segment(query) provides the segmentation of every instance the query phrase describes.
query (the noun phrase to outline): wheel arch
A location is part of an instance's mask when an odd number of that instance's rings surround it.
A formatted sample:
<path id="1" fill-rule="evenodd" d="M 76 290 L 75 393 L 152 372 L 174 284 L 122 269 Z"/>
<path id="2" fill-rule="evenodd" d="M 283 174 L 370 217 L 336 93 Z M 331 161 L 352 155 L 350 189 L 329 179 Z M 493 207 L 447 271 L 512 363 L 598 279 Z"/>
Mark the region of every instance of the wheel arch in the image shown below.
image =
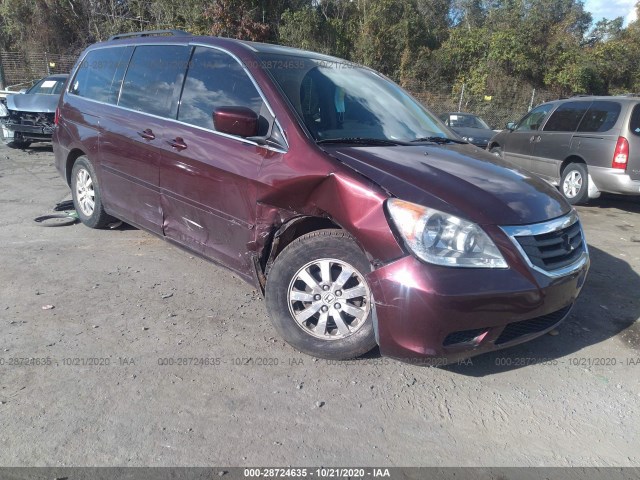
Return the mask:
<path id="1" fill-rule="evenodd" d="M 573 154 L 571 155 L 570 155 L 561 163 L 559 171 L 559 177 L 558 177 L 561 181 L 563 173 L 567 166 L 574 163 L 578 163 L 583 164 L 587 169 L 587 173 L 588 171 L 588 166 L 585 160 L 581 157 L 577 155 Z"/>
<path id="2" fill-rule="evenodd" d="M 71 186 L 71 180 L 72 170 L 75 163 L 80 156 L 86 155 L 85 152 L 77 148 L 73 148 L 69 153 L 66 160 L 65 169 L 65 177 L 68 185 Z"/>
<path id="3" fill-rule="evenodd" d="M 344 229 L 329 217 L 308 215 L 300 215 L 292 218 L 278 226 L 273 225 L 271 234 L 260 254 L 260 266 L 262 273 L 266 275 L 270 267 L 278 256 L 290 243 L 304 235 L 312 232 L 327 229 Z"/>
<path id="4" fill-rule="evenodd" d="M 309 233 L 323 230 L 336 229 L 345 231 L 374 267 L 376 263 L 370 254 L 350 231 L 329 216 L 311 215 L 300 215 L 294 217 L 279 225 L 273 225 L 269 237 L 266 241 L 263 248 L 255 258 L 255 266 L 259 284 L 263 290 L 266 284 L 269 271 L 275 261 L 285 248 L 297 239 Z"/>

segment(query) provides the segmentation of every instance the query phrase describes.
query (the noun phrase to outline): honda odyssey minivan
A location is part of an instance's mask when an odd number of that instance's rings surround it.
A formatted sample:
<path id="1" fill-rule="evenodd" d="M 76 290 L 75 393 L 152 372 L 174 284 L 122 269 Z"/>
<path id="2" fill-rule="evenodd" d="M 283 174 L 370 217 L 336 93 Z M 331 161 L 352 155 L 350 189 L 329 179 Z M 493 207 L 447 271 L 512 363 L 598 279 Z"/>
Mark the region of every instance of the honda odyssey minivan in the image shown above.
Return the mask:
<path id="1" fill-rule="evenodd" d="M 54 136 L 55 165 L 71 188 L 78 215 L 85 225 L 100 229 L 116 218 L 153 233 L 226 267 L 265 293 L 267 310 L 279 335 L 299 350 L 325 359 L 350 359 L 379 346 L 381 354 L 405 359 L 449 361 L 517 344 L 548 332 L 568 315 L 584 283 L 589 265 L 588 247 L 577 214 L 552 185 L 461 140 L 405 91 L 377 72 L 334 57 L 278 46 L 169 31 L 119 35 L 84 50 L 60 99 Z"/>

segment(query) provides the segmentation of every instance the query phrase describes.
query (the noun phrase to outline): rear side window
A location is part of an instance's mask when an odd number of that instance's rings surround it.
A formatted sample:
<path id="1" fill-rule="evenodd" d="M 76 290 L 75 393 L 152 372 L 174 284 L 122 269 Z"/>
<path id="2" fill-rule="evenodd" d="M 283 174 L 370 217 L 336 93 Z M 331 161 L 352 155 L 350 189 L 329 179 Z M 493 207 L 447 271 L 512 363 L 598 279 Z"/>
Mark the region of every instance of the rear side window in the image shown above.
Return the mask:
<path id="1" fill-rule="evenodd" d="M 595 101 L 591 106 L 585 115 L 578 129 L 578 132 L 605 132 L 611 129 L 616 123 L 620 113 L 621 107 L 619 103 L 607 101 Z"/>
<path id="2" fill-rule="evenodd" d="M 546 123 L 543 131 L 562 132 L 574 132 L 591 104 L 591 102 L 568 102 L 559 106 L 554 112 Z"/>
<path id="3" fill-rule="evenodd" d="M 169 118 L 176 118 L 179 96 L 190 55 L 190 48 L 185 46 L 162 45 L 142 46 L 136 47 L 126 74 L 120 98 L 118 105 L 124 107 L 143 112 Z"/>
<path id="4" fill-rule="evenodd" d="M 94 100 L 112 104 L 116 104 L 123 77 L 134 47 L 115 47 L 90 51 L 85 57 L 79 67 L 70 88 L 70 93 Z"/>
<path id="5" fill-rule="evenodd" d="M 217 107 L 240 106 L 251 108 L 259 117 L 263 108 L 263 100 L 251 80 L 240 64 L 228 54 L 211 48 L 197 47 L 194 52 L 189 67 L 180 103 L 178 119 L 183 122 L 209 129 L 214 130 L 213 118 L 212 114 Z M 261 131 L 264 123 L 261 118 L 260 127 Z"/>

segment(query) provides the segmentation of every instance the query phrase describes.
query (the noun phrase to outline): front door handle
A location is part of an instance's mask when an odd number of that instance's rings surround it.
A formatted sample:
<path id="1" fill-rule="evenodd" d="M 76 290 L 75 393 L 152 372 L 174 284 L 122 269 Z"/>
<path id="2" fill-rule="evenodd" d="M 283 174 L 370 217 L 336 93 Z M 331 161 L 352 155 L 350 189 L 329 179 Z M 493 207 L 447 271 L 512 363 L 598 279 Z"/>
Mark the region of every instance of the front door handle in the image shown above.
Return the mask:
<path id="1" fill-rule="evenodd" d="M 137 132 L 139 136 L 147 140 L 153 140 L 155 139 L 155 135 L 151 129 L 147 128 L 141 132 Z"/>
<path id="2" fill-rule="evenodd" d="M 183 137 L 176 137 L 176 138 L 172 140 L 168 140 L 167 143 L 178 150 L 183 150 L 187 148 L 187 145 L 182 138 Z"/>

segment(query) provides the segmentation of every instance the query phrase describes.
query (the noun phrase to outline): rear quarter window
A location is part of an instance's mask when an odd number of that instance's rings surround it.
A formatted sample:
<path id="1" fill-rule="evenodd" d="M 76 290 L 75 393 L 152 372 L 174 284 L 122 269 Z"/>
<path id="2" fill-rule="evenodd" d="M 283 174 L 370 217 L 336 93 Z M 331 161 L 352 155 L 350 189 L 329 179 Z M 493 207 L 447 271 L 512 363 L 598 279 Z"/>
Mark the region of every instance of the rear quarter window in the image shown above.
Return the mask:
<path id="1" fill-rule="evenodd" d="M 578 128 L 577 132 L 605 132 L 611 129 L 617 122 L 621 109 L 620 103 L 608 101 L 594 101 L 584 116 Z"/>

